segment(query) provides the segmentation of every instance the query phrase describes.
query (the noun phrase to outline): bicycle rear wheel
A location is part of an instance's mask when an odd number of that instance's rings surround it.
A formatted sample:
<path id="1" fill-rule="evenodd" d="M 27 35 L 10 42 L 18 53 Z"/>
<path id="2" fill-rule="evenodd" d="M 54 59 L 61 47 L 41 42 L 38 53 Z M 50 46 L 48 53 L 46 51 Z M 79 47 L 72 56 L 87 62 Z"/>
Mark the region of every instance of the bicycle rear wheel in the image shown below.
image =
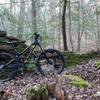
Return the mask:
<path id="1" fill-rule="evenodd" d="M 0 55 L 0 64 L 5 64 L 10 61 L 13 57 L 13 55 L 5 52 L 1 52 Z"/>
<path id="2" fill-rule="evenodd" d="M 11 76 L 12 75 L 11 70 L 8 66 L 4 66 L 4 67 L 0 69 L 0 80 L 4 80 Z M 3 53 L 0 53 L 0 65 L 4 65 L 11 60 L 13 56 L 10 54 L 5 52 L 1 52 Z"/>
<path id="3" fill-rule="evenodd" d="M 45 75 L 49 73 L 52 73 L 59 74 L 63 71 L 64 67 L 64 62 L 65 64 L 64 59 L 64 58 L 62 54 L 58 51 L 54 49 L 48 49 L 46 50 L 42 53 L 41 54 L 37 60 L 37 62 L 38 70 L 39 70 L 41 74 Z"/>

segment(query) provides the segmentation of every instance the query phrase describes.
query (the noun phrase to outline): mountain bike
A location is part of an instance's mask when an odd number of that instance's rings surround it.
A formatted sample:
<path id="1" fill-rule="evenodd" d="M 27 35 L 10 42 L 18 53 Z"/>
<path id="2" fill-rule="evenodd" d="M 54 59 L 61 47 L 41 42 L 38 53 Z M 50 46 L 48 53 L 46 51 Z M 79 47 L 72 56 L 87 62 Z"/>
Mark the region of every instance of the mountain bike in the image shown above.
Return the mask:
<path id="1" fill-rule="evenodd" d="M 63 71 L 64 67 L 64 58 L 62 54 L 62 53 L 57 50 L 53 49 L 49 49 L 43 50 L 43 47 L 42 49 L 40 42 L 41 44 L 40 39 L 41 41 L 40 36 L 41 38 L 40 33 L 39 35 L 36 31 L 34 34 L 34 42 L 29 46 L 21 52 L 18 52 L 18 50 L 16 50 L 16 46 L 17 46 L 21 43 L 18 41 L 12 42 L 8 42 L 7 44 L 12 46 L 13 47 L 15 52 L 16 52 L 16 55 L 14 57 L 10 57 L 7 53 L 6 55 L 5 53 L 0 56 L 1 57 L 0 60 L 1 58 L 0 65 L 0 72 L 1 76 L 0 78 L 3 79 L 4 77 L 3 78 L 4 74 L 2 77 L 2 73 L 3 75 L 4 73 L 6 78 L 10 78 L 15 77 L 19 70 L 22 71 L 23 71 L 24 68 L 26 63 L 27 63 L 30 57 L 34 57 L 34 61 L 37 63 L 35 63 L 37 67 L 37 68 L 42 75 L 46 75 L 48 72 L 53 71 L 55 73 L 59 74 Z M 38 46 L 40 49 L 41 53 L 37 56 L 36 55 L 34 52 L 34 49 Z M 7 60 L 6 62 L 8 63 L 3 63 L 3 60 L 6 60 L 5 58 L 7 58 Z M 6 73 L 6 71 L 9 72 L 9 76 L 8 73 Z"/>

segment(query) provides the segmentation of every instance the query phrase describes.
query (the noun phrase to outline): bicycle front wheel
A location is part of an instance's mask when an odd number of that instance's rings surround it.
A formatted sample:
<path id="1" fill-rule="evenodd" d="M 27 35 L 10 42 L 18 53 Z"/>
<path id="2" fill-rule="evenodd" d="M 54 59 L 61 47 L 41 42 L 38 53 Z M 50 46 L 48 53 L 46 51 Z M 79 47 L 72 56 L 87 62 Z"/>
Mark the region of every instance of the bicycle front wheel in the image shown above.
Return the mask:
<path id="1" fill-rule="evenodd" d="M 40 55 L 38 59 L 37 58 L 37 62 L 38 70 L 39 70 L 41 74 L 45 75 L 49 73 L 54 73 L 59 74 L 63 71 L 64 67 L 64 58 L 62 54 L 58 51 L 54 49 L 48 49 L 46 50 L 42 53 Z"/>

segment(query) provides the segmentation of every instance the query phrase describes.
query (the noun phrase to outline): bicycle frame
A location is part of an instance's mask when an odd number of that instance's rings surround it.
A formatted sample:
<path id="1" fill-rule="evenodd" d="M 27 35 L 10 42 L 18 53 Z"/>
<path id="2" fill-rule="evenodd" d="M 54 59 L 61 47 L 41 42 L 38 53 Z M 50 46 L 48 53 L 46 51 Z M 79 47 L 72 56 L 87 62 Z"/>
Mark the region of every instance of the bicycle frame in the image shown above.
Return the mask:
<path id="1" fill-rule="evenodd" d="M 20 53 L 15 49 L 16 55 L 16 57 L 12 58 L 9 62 L 4 65 L 7 66 L 11 63 L 18 58 L 19 60 L 23 60 L 21 59 L 23 58 L 20 59 L 20 57 L 21 57 L 29 50 L 29 53 L 26 58 L 24 62 L 21 63 L 26 64 L 31 55 L 33 51 L 37 46 L 41 48 L 40 49 L 43 53 L 43 49 L 42 49 L 40 44 L 39 44 L 38 40 L 35 40 L 35 42 L 33 42 L 30 46 L 25 49 Z M 33 49 L 30 50 L 31 47 Z M 33 46 L 35 47 L 32 47 Z M 34 55 L 35 55 L 35 54 L 34 53 Z M 47 57 L 46 56 L 46 58 L 47 58 Z"/>
<path id="2" fill-rule="evenodd" d="M 17 71 L 16 68 L 19 69 L 17 68 L 22 68 L 23 71 L 24 66 L 27 62 L 31 55 L 31 54 L 34 55 L 34 61 L 36 57 L 35 54 L 34 52 L 33 54 L 33 50 L 38 46 L 40 48 L 41 52 L 42 53 L 38 56 L 41 57 L 39 56 L 44 55 L 45 59 L 46 57 L 47 63 L 51 64 L 53 62 L 50 61 L 45 53 L 45 50 L 43 50 L 39 42 L 39 35 L 35 33 L 34 32 L 35 38 L 34 37 L 35 40 L 30 46 L 25 49 L 20 53 L 14 48 L 18 45 L 11 44 L 13 45 L 11 46 L 13 46 L 16 53 L 16 56 L 9 61 L 8 63 L 1 65 L 1 67 L 0 71 L 2 71 L 2 69 L 8 68 L 6 67 L 10 65 L 8 64 L 13 64 L 13 66 L 8 67 L 14 69 Z M 23 57 L 27 52 L 28 51 L 29 51 L 27 56 L 26 56 L 24 61 Z M 13 63 L 13 61 L 14 61 L 17 60 L 17 63 Z M 33 47 L 32 48 L 32 46 L 33 46 Z"/>

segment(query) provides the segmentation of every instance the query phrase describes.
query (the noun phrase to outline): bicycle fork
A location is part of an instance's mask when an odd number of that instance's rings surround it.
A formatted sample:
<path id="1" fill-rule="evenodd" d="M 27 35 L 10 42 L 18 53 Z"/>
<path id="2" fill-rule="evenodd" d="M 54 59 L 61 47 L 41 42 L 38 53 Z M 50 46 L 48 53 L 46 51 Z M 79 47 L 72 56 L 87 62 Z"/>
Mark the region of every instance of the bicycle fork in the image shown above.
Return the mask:
<path id="1" fill-rule="evenodd" d="M 46 59 L 48 64 L 52 64 L 52 63 L 47 56 L 43 50 L 40 45 L 39 46 L 41 50 L 44 55 L 44 56 Z"/>

